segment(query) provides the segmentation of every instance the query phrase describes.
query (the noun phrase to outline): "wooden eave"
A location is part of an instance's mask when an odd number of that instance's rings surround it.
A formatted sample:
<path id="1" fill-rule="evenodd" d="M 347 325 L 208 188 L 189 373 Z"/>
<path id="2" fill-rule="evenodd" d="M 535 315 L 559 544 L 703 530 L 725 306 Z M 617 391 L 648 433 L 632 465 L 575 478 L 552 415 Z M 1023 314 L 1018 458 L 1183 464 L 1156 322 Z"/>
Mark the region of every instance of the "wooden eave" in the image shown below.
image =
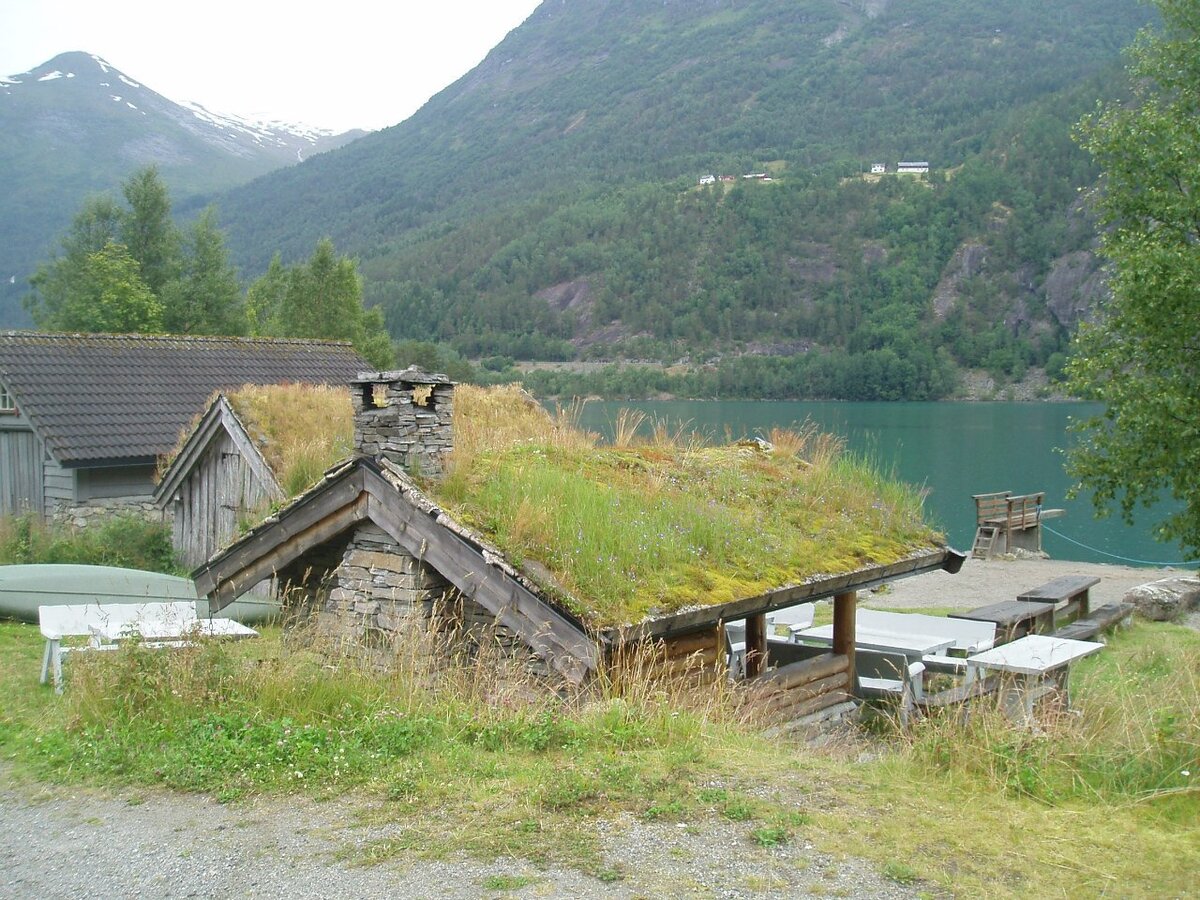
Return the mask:
<path id="1" fill-rule="evenodd" d="M 893 564 L 870 566 L 840 575 L 816 578 L 800 584 L 781 587 L 759 595 L 648 620 L 635 625 L 605 629 L 603 633 L 610 643 L 634 643 L 645 640 L 670 639 L 716 627 L 721 622 L 748 618 L 803 603 L 827 599 L 852 592 L 869 589 L 894 580 L 937 571 L 958 572 L 966 555 L 948 547 L 919 551 Z"/>
<path id="2" fill-rule="evenodd" d="M 193 572 L 199 595 L 208 597 L 215 613 L 257 582 L 280 571 L 307 552 L 367 519 L 390 535 L 408 554 L 429 564 L 463 594 L 488 610 L 499 624 L 511 629 L 568 681 L 579 685 L 598 669 L 599 647 L 578 619 L 537 594 L 499 552 L 454 523 L 398 468 L 359 458 L 331 469 L 319 484 Z"/>
<path id="3" fill-rule="evenodd" d="M 165 508 L 212 444 L 222 432 L 227 433 L 267 493 L 276 501 L 284 499 L 284 492 L 274 473 L 225 395 L 221 393 L 214 399 L 191 432 L 163 475 L 155 489 L 154 500 L 159 509 Z"/>

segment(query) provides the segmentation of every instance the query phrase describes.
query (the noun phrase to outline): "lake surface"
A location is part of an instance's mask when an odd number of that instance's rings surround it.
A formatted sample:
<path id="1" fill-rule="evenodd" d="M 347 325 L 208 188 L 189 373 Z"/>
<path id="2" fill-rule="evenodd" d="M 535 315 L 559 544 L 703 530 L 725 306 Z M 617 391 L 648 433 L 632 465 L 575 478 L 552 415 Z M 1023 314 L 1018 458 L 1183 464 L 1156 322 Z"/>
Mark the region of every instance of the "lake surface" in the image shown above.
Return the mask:
<path id="1" fill-rule="evenodd" d="M 1045 522 L 1043 547 L 1052 558 L 1137 565 L 1169 565 L 1184 560 L 1178 546 L 1156 542 L 1150 534 L 1154 517 L 1143 515 L 1133 527 L 1124 525 L 1116 515 L 1100 521 L 1093 517 L 1090 495 L 1067 501 L 1066 495 L 1071 483 L 1063 468 L 1064 455 L 1059 450 L 1073 444 L 1068 424 L 1099 412 L 1100 406 L 1080 403 L 885 403 L 724 401 L 590 402 L 585 406 L 580 425 L 610 437 L 617 414 L 623 408 L 643 410 L 651 417 L 719 438 L 767 435 L 772 427 L 791 427 L 811 420 L 823 430 L 842 435 L 851 451 L 866 455 L 904 481 L 927 488 L 926 519 L 946 532 L 951 546 L 969 552 L 974 536 L 974 494 L 1009 490 L 1016 495 L 1045 491 L 1045 507 L 1066 509 L 1065 516 Z"/>

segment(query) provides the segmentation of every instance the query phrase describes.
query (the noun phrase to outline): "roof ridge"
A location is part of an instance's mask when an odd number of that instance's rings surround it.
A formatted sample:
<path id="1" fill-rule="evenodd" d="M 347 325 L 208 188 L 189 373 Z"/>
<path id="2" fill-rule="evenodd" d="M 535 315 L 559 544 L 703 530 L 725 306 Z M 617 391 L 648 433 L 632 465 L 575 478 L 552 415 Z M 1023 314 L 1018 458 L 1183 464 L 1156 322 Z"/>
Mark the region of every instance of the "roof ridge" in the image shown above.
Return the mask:
<path id="1" fill-rule="evenodd" d="M 352 347 L 352 341 L 338 339 L 265 337 L 163 334 L 63 332 L 47 332 L 12 330 L 0 331 L 1 338 L 35 339 L 50 338 L 68 338 L 86 340 L 119 340 L 141 342 L 183 341 L 197 343 L 287 344 Z"/>

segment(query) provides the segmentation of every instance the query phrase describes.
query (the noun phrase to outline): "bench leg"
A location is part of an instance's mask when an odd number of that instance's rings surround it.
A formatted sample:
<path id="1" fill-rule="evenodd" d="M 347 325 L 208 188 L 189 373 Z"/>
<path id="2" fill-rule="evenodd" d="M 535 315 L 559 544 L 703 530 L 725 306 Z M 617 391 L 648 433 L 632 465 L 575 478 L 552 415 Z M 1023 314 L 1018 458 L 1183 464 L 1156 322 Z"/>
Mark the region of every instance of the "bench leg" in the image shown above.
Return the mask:
<path id="1" fill-rule="evenodd" d="M 53 650 L 51 656 L 51 662 L 55 692 L 61 694 L 63 691 L 62 666 L 62 649 L 58 641 L 55 641 Z"/>
<path id="2" fill-rule="evenodd" d="M 52 652 L 56 652 L 58 641 L 51 639 L 47 639 L 45 645 L 40 676 L 40 684 L 46 684 L 48 680 L 51 657 Z"/>

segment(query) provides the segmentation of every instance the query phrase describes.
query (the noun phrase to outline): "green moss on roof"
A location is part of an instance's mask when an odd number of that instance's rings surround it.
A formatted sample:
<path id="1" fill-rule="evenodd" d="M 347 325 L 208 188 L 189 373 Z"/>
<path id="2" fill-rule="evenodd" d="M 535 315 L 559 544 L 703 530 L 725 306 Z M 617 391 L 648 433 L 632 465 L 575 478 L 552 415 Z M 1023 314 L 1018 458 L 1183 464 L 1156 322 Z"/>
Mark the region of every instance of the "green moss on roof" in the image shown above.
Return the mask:
<path id="1" fill-rule="evenodd" d="M 485 391 L 462 386 L 455 395 L 456 450 L 448 478 L 428 488 L 449 511 L 496 543 L 518 564 L 535 561 L 548 569 L 584 619 L 596 626 L 622 625 L 695 607 L 724 603 L 813 579 L 896 562 L 922 549 L 941 545 L 942 537 L 923 522 L 920 492 L 881 476 L 876 468 L 843 452 L 839 442 L 814 431 L 776 433 L 771 447 L 753 442 L 713 447 L 663 436 L 639 446 L 600 447 L 594 438 L 546 415 L 513 389 Z"/>

